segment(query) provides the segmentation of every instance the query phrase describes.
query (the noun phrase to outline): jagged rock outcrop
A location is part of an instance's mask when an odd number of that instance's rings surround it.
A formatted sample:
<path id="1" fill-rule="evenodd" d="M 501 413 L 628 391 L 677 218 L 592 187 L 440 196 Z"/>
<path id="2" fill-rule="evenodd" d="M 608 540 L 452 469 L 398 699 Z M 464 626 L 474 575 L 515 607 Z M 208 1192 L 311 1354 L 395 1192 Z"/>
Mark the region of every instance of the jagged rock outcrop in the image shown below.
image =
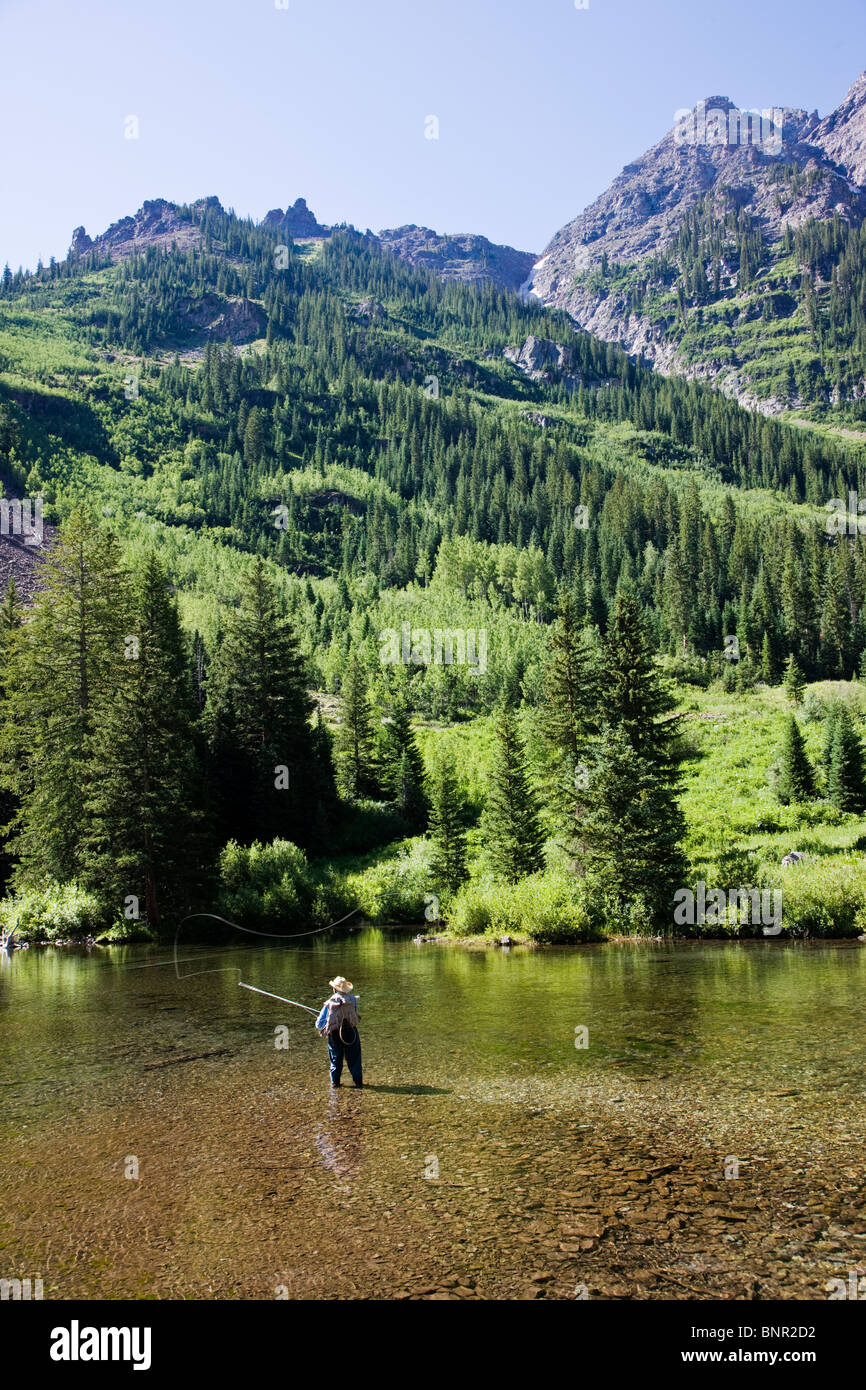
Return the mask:
<path id="1" fill-rule="evenodd" d="M 557 422 L 551 417 L 546 416 L 541 412 L 522 411 L 520 415 L 530 423 L 535 425 L 541 429 L 546 429 L 554 426 Z"/>
<path id="2" fill-rule="evenodd" d="M 215 341 L 230 341 L 234 344 L 245 343 L 263 336 L 267 322 L 265 313 L 259 305 L 245 298 L 226 298 L 213 292 L 197 298 L 183 301 L 180 311 L 183 322 L 206 338 Z"/>
<path id="3" fill-rule="evenodd" d="M 600 385 L 599 379 L 574 368 L 574 357 L 572 349 L 565 345 L 530 334 L 521 346 L 507 346 L 502 350 L 503 356 L 532 380 L 550 383 L 557 382 L 565 385 L 568 390 L 575 390 L 581 385 Z"/>
<path id="4" fill-rule="evenodd" d="M 83 227 L 75 228 L 69 254 L 74 257 L 83 255 L 95 247 L 111 256 L 112 260 L 122 260 L 151 246 L 187 248 L 202 241 L 201 223 L 208 212 L 225 213 L 218 198 L 210 196 L 190 204 L 188 208 L 160 199 L 146 201 L 134 215 L 119 220 L 94 239 L 90 238 Z M 186 299 L 179 304 L 177 327 L 181 334 L 190 329 L 199 338 L 243 344 L 263 336 L 266 329 L 266 314 L 259 304 L 243 297 L 230 297 L 212 292 L 199 297 Z"/>
<path id="5" fill-rule="evenodd" d="M 377 240 L 382 247 L 414 266 L 424 266 L 444 281 L 454 280 L 474 284 L 490 281 L 505 290 L 518 291 L 528 278 L 536 258 L 532 253 L 518 251 L 511 247 L 493 243 L 483 236 L 468 234 L 441 235 L 428 228 L 410 224 L 399 228 L 380 231 Z"/>
<path id="6" fill-rule="evenodd" d="M 378 299 L 369 297 L 362 300 L 350 310 L 352 316 L 359 319 L 370 320 L 381 320 L 385 315 L 384 307 Z"/>
<path id="7" fill-rule="evenodd" d="M 503 355 L 534 380 L 546 379 L 567 369 L 571 363 L 571 352 L 567 347 L 554 341 L 529 335 L 521 347 L 507 346 L 503 349 Z"/>
<path id="8" fill-rule="evenodd" d="M 331 228 L 319 223 L 308 207 L 305 199 L 299 197 L 285 212 L 278 208 L 268 212 L 263 220 L 264 225 L 278 229 L 293 239 L 328 237 L 331 233 Z"/>
<path id="9" fill-rule="evenodd" d="M 197 220 L 190 220 L 180 206 L 161 199 L 147 200 L 133 216 L 128 216 L 112 224 L 106 231 L 91 239 L 82 226 L 74 230 L 70 252 L 74 255 L 80 255 L 95 247 L 109 254 L 113 260 L 123 260 L 152 246 L 170 247 L 175 244 L 182 249 L 201 241 L 201 232 Z M 190 206 L 195 219 L 211 209 L 223 212 L 221 204 L 215 196 L 197 200 Z"/>
<path id="10" fill-rule="evenodd" d="M 82 256 L 93 247 L 93 242 L 82 225 L 73 230 L 69 251 L 69 254 L 74 257 Z"/>
<path id="11" fill-rule="evenodd" d="M 14 583 L 18 596 L 24 603 L 29 604 L 40 585 L 40 561 L 44 556 L 46 548 L 54 542 L 57 532 L 55 527 L 44 522 L 41 529 L 41 539 L 36 543 L 28 543 L 28 535 L 15 533 L 10 526 L 0 526 L 0 595 L 5 594 L 10 584 Z M 32 500 L 26 510 L 27 519 L 33 519 Z M 0 486 L 0 495 L 11 501 L 10 494 Z M 38 533 L 32 531 L 30 539 Z"/>
<path id="12" fill-rule="evenodd" d="M 468 283 L 492 282 L 503 289 L 517 291 L 526 283 L 536 259 L 534 254 L 490 242 L 486 237 L 470 234 L 440 235 L 428 228 L 411 225 L 366 236 L 385 250 L 414 266 L 425 265 L 442 280 L 457 280 Z M 77 257 L 96 247 L 118 261 L 154 245 L 184 249 L 201 241 L 200 219 L 209 210 L 224 211 L 216 196 L 195 201 L 187 209 L 159 198 L 145 202 L 135 215 L 122 218 L 92 240 L 82 225 L 73 232 L 70 254 Z M 271 209 L 260 224 L 294 241 L 330 237 L 334 229 L 319 222 L 301 196 L 287 210 Z"/>
<path id="13" fill-rule="evenodd" d="M 866 71 L 853 85 L 837 109 L 817 125 L 812 136 L 812 143 L 822 150 L 827 157 L 843 168 L 850 180 L 858 186 L 866 186 Z"/>

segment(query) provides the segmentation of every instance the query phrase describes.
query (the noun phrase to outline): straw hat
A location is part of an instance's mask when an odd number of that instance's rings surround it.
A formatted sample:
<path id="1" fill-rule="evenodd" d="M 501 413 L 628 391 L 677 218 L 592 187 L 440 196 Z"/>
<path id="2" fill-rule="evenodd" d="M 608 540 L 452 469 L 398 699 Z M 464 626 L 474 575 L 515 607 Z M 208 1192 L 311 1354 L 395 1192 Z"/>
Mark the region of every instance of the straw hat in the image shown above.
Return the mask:
<path id="1" fill-rule="evenodd" d="M 335 978 L 329 981 L 329 985 L 336 991 L 340 993 L 351 993 L 353 990 L 353 984 L 340 975 L 336 975 Z"/>

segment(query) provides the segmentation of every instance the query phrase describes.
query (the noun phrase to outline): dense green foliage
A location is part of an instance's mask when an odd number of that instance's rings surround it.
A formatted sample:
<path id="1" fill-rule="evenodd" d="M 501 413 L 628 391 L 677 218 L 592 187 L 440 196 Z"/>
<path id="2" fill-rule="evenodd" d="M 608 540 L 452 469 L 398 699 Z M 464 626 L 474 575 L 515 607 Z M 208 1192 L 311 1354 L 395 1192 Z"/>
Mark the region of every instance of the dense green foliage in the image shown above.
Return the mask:
<path id="1" fill-rule="evenodd" d="M 794 701 L 807 681 L 851 678 L 866 658 L 866 553 L 860 536 L 828 528 L 824 507 L 866 484 L 862 447 L 750 413 L 698 383 L 661 377 L 553 313 L 492 288 L 445 284 L 392 258 L 348 228 L 310 254 L 294 248 L 280 261 L 276 234 L 202 204 L 183 212 L 192 240 L 180 250 L 152 248 L 113 264 L 99 249 L 28 276 L 6 276 L 0 289 L 0 474 L 8 490 L 42 494 L 63 531 L 43 570 L 44 589 L 21 627 L 14 602 L 0 611 L 0 692 L 3 696 L 3 864 L 31 921 L 67 922 L 75 893 L 88 923 L 123 920 L 127 898 L 160 930 L 203 903 L 261 922 L 335 919 L 359 903 L 375 919 L 420 920 L 427 897 L 441 898 L 458 929 L 525 929 L 544 939 L 599 930 L 601 901 L 624 928 L 669 927 L 671 885 L 688 881 L 678 800 L 682 755 L 658 659 L 697 690 L 719 680 L 748 699 L 757 681 L 786 683 Z M 861 263 L 849 232 L 805 230 L 791 251 L 834 280 L 836 300 L 815 289 L 817 351 L 855 371 L 862 340 L 857 313 L 841 307 Z M 703 239 L 736 246 L 745 289 L 757 287 L 768 266 L 747 224 L 712 225 L 699 211 L 677 248 L 687 305 L 711 309 L 714 290 L 700 275 Z M 438 754 L 421 728 L 473 719 L 479 731 L 498 704 L 512 707 L 473 773 L 465 761 Z M 532 334 L 568 345 L 580 383 L 527 379 L 501 352 Z M 827 793 L 826 815 L 858 812 L 856 748 L 839 736 L 810 795 Z M 247 341 L 238 349 L 201 325 L 219 311 Z M 374 862 L 340 868 L 340 856 L 372 853 Z"/>

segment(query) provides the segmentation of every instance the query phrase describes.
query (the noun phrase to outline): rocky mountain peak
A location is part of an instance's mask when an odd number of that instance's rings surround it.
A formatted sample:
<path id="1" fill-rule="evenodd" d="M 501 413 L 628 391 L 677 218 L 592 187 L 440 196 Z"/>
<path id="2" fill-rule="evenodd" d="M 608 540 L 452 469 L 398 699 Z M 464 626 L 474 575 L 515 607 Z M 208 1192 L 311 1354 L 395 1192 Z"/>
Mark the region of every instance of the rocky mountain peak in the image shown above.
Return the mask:
<path id="1" fill-rule="evenodd" d="M 518 291 L 526 282 L 537 256 L 490 242 L 486 237 L 468 233 L 441 235 L 429 228 L 411 224 L 367 236 L 387 251 L 413 265 L 424 265 L 443 280 L 458 280 L 468 283 L 490 282 L 509 290 Z M 74 230 L 69 253 L 76 258 L 97 246 L 117 261 L 155 244 L 167 248 L 175 244 L 182 250 L 201 241 L 201 221 L 209 211 L 225 212 L 218 198 L 212 196 L 196 200 L 187 209 L 161 198 L 146 201 L 134 215 L 122 218 L 92 240 L 82 225 Z M 298 197 L 287 209 L 273 208 L 264 217 L 261 224 L 293 240 L 330 237 L 334 229 L 319 222 L 303 197 Z"/>
<path id="2" fill-rule="evenodd" d="M 622 170 L 605 193 L 555 235 L 533 272 L 531 290 L 546 302 L 567 303 L 566 279 L 603 261 L 629 262 L 658 253 L 675 239 L 686 215 L 710 192 L 717 192 L 728 206 L 744 209 L 757 219 L 768 238 L 778 237 L 788 222 L 798 225 L 812 216 L 862 217 L 865 195 L 854 190 L 819 143 L 817 117 L 797 108 L 765 108 L 762 113 L 738 108 L 729 96 L 708 96 L 689 111 L 677 111 L 674 125 L 658 143 Z M 793 203 L 780 207 L 774 166 L 779 163 L 819 168 L 823 176 L 801 191 Z M 852 144 L 850 119 L 845 134 L 836 134 L 837 144 Z"/>
<path id="3" fill-rule="evenodd" d="M 661 371 L 682 371 L 716 380 L 747 404 L 754 404 L 747 365 L 737 365 L 739 323 L 747 356 L 747 322 L 757 314 L 794 316 L 800 284 L 797 274 L 767 300 L 763 299 L 784 233 L 808 223 L 838 220 L 856 229 L 866 216 L 866 74 L 860 76 L 837 109 L 823 120 L 802 108 L 741 109 L 729 96 L 711 95 L 689 110 L 676 111 L 672 128 L 644 154 L 626 166 L 600 197 L 556 234 L 532 270 L 527 290 L 546 304 L 565 309 L 581 328 L 651 360 Z M 727 351 L 711 349 L 712 332 L 702 339 L 702 313 L 727 295 Z M 687 321 L 694 338 L 684 353 L 679 349 L 687 308 L 695 311 Z M 710 252 L 711 231 L 725 228 L 723 244 Z M 705 250 L 699 270 L 693 260 L 701 244 Z M 684 297 L 678 308 L 673 283 Z M 782 409 L 776 398 L 766 408 Z"/>
<path id="4" fill-rule="evenodd" d="M 88 236 L 83 226 L 74 230 L 70 250 L 71 255 L 80 255 L 96 246 L 109 253 L 114 260 L 122 260 L 154 244 L 168 249 L 173 243 L 182 248 L 200 241 L 200 232 L 197 223 L 189 219 L 179 206 L 162 198 L 145 201 L 135 214 L 121 219 L 93 239 Z M 201 214 L 210 209 L 224 211 L 217 197 L 207 197 L 191 205 L 192 212 Z"/>
<path id="5" fill-rule="evenodd" d="M 866 186 L 866 71 L 860 75 L 835 111 L 818 124 L 813 137 L 815 144 L 836 164 L 842 167 L 851 181 L 860 186 Z"/>
<path id="6" fill-rule="evenodd" d="M 270 210 L 263 220 L 264 225 L 273 227 L 283 232 L 293 239 L 330 236 L 331 228 L 319 223 L 304 198 L 300 197 L 284 211 L 278 208 Z"/>
<path id="7" fill-rule="evenodd" d="M 88 236 L 84 227 L 80 226 L 73 230 L 69 251 L 69 254 L 74 257 L 81 256 L 91 249 L 93 245 L 92 239 Z"/>

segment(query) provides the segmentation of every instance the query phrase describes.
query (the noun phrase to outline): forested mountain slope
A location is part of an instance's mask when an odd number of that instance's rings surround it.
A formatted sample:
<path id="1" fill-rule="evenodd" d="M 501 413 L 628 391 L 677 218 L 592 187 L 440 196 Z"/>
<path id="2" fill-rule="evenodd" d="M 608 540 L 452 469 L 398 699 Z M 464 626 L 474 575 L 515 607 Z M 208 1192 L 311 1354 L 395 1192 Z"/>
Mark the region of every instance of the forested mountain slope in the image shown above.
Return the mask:
<path id="1" fill-rule="evenodd" d="M 473 603 L 500 617 L 494 637 L 510 655 L 474 684 L 458 671 L 420 673 L 423 680 L 482 703 L 501 687 L 537 622 L 549 620 L 560 580 L 573 590 L 578 610 L 603 627 L 618 586 L 631 581 L 651 615 L 660 650 L 682 657 L 721 660 L 726 635 L 736 630 L 755 670 L 777 675 L 790 651 L 812 675 L 851 673 L 866 641 L 861 613 L 866 573 L 856 550 L 827 535 L 822 508 L 858 487 L 864 453 L 854 441 L 835 442 L 752 414 L 701 384 L 665 377 L 572 326 L 568 316 L 485 284 L 445 283 L 425 269 L 410 267 L 350 228 L 295 247 L 282 225 L 253 226 L 207 199 L 182 208 L 154 202 L 95 242 L 31 276 L 6 275 L 0 293 L 0 467 L 8 491 L 45 494 L 48 520 L 58 520 L 80 499 L 110 519 L 127 548 L 155 539 L 164 550 L 191 625 L 213 634 L 243 555 L 263 555 L 282 575 L 286 600 L 299 612 L 316 680 L 335 689 L 349 646 L 373 644 L 382 613 L 434 604 L 450 623 L 468 626 Z"/>

